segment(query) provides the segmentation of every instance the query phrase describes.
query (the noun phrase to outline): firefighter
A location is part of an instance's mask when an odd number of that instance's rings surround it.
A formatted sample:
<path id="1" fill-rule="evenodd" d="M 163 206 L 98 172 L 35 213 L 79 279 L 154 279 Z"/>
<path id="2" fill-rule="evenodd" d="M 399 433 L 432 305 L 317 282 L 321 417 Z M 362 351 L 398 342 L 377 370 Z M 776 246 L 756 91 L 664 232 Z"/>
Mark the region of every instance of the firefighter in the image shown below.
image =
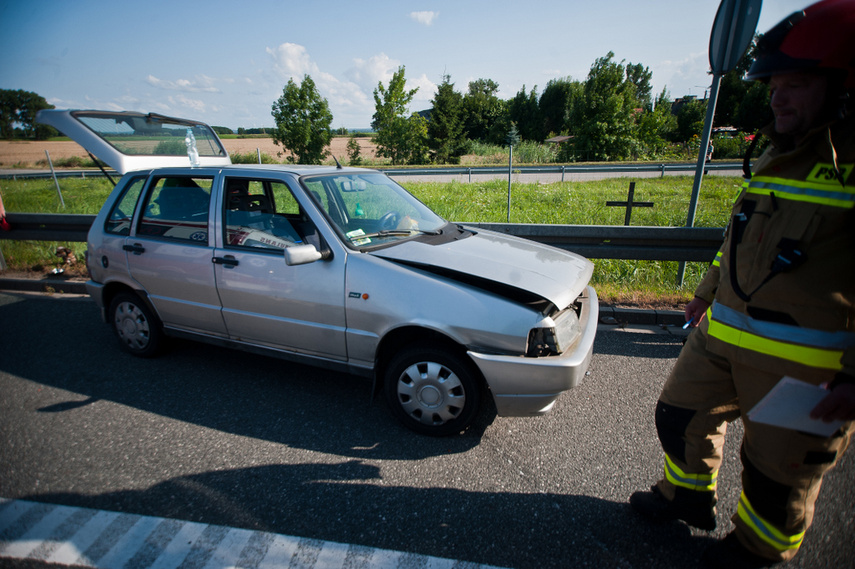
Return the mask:
<path id="1" fill-rule="evenodd" d="M 664 454 L 664 477 L 648 492 L 635 492 L 629 502 L 636 511 L 655 522 L 681 521 L 706 531 L 716 528 L 716 486 L 727 423 L 742 417 L 742 491 L 733 521 L 736 529 L 703 553 L 705 567 L 768 567 L 795 557 L 812 519 L 822 477 L 841 458 L 855 426 L 855 123 L 848 111 L 855 88 L 855 0 L 822 0 L 787 18 L 762 37 L 746 79 L 767 82 L 774 121 L 761 131 L 772 143 L 751 169 L 746 155 L 746 180 L 735 203 L 722 248 L 685 309 L 686 318 L 694 327 L 664 387 L 655 410 L 655 423 Z M 809 412 L 814 419 L 843 422 L 831 436 L 821 436 L 752 421 L 747 414 L 785 375 L 827 389 L 827 395 Z"/>

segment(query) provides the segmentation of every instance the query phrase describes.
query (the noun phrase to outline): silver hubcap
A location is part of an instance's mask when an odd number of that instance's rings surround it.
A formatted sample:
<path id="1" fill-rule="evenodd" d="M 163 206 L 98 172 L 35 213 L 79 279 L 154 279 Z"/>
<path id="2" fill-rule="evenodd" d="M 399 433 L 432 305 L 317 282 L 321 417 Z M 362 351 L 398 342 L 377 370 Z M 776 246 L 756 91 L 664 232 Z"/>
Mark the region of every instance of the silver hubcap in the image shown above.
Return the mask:
<path id="1" fill-rule="evenodd" d="M 398 400 L 406 413 L 426 425 L 440 425 L 457 417 L 463 409 L 466 401 L 466 394 L 458 377 L 447 367 L 435 362 L 420 362 L 407 367 L 397 381 Z"/>
<path id="2" fill-rule="evenodd" d="M 115 314 L 115 328 L 120 339 L 129 346 L 134 349 L 141 350 L 145 349 L 150 340 L 150 330 L 149 323 L 145 316 L 135 304 L 128 302 L 122 302 L 117 306 Z"/>

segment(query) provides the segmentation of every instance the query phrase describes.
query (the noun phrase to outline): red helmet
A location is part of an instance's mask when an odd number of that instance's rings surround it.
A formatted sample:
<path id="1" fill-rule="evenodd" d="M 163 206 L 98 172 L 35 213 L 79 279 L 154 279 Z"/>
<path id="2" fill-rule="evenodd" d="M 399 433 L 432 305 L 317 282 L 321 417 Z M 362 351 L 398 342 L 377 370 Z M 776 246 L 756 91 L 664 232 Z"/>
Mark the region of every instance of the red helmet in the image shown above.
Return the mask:
<path id="1" fill-rule="evenodd" d="M 845 76 L 844 84 L 848 88 L 855 87 L 855 0 L 823 0 L 794 13 L 771 29 L 758 42 L 754 62 L 745 77 L 750 80 L 765 79 L 772 75 L 814 69 L 841 70 Z"/>

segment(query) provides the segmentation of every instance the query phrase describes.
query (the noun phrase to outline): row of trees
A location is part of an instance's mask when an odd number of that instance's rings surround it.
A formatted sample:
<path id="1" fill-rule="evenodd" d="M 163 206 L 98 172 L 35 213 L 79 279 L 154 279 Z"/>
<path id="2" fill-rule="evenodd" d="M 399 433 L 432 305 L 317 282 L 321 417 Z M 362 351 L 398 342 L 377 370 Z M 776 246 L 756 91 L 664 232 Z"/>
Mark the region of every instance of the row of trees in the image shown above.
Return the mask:
<path id="1" fill-rule="evenodd" d="M 405 67 L 400 67 L 385 86 L 381 81 L 374 91 L 375 110 L 371 127 L 376 131 L 377 153 L 396 164 L 459 163 L 461 156 L 468 153 L 474 141 L 492 145 L 516 144 L 519 140 L 539 143 L 558 134 L 565 137 L 558 158 L 562 161 L 592 161 L 665 158 L 700 134 L 706 111 L 707 100 L 671 101 L 665 89 L 654 98 L 651 85 L 652 73 L 644 65 L 616 61 L 612 52 L 594 62 L 585 81 L 562 78 L 549 81 L 542 93 L 524 86 L 513 98 L 504 101 L 497 96 L 499 85 L 488 78 L 469 82 L 466 94 L 457 91 L 449 76 L 445 76 L 434 97 L 431 110 L 414 113 L 408 110 L 418 89 L 406 90 Z M 321 163 L 328 155 L 326 148 L 335 132 L 332 128 L 333 115 L 309 74 L 298 84 L 291 78 L 272 107 L 275 128 L 270 130 L 275 141 L 290 153 L 288 160 L 300 163 Z M 739 65 L 721 80 L 715 123 L 751 134 L 770 119 L 766 86 L 759 83 L 748 84 L 741 79 L 752 60 L 753 47 L 743 58 Z M 37 110 L 52 107 L 41 96 L 27 91 L 0 90 L 0 137 L 42 139 L 55 134 L 54 129 L 33 123 Z"/>
<path id="2" fill-rule="evenodd" d="M 591 160 L 595 161 L 663 158 L 701 133 L 708 101 L 694 99 L 672 102 L 665 89 L 654 98 L 651 85 L 652 73 L 643 65 L 616 61 L 611 51 L 593 64 L 585 81 L 562 78 L 549 81 L 542 93 L 524 87 L 509 101 L 496 96 L 500 85 L 489 79 L 480 79 L 469 83 L 466 94 L 457 91 L 449 76 L 444 77 L 428 111 L 412 113 L 408 109 L 418 89 L 406 90 L 405 67 L 398 68 L 387 85 L 380 82 L 374 92 L 375 110 L 372 123 L 379 155 L 391 159 L 393 164 L 458 163 L 473 141 L 501 145 L 518 140 L 540 142 L 557 135 L 565 136 L 558 159 L 564 161 Z M 290 79 L 280 99 L 273 105 L 273 115 L 277 125 L 276 140 L 293 153 L 292 161 L 317 164 L 326 157 L 325 148 L 332 136 L 332 115 L 325 99 L 320 96 L 311 77 L 307 75 L 299 86 Z M 721 80 L 715 123 L 752 133 L 770 119 L 766 85 L 746 83 L 741 79 L 752 60 L 751 49 L 737 67 Z"/>

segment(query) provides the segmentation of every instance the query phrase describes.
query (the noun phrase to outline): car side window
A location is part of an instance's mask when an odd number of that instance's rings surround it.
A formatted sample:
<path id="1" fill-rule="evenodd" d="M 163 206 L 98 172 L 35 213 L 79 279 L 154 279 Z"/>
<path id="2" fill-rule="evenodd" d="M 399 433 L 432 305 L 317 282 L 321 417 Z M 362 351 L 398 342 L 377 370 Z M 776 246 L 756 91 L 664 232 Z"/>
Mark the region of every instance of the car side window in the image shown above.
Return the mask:
<path id="1" fill-rule="evenodd" d="M 116 202 L 110 211 L 105 226 L 105 232 L 112 234 L 127 236 L 130 232 L 131 223 L 141 192 L 146 180 L 146 176 L 141 176 L 130 180 L 121 196 Z"/>
<path id="2" fill-rule="evenodd" d="M 304 232 L 303 218 L 299 204 L 287 185 L 283 181 L 230 177 L 225 180 L 226 197 L 224 206 L 225 228 L 225 241 L 229 246 L 259 249 L 280 250 L 303 242 Z"/>
<path id="3" fill-rule="evenodd" d="M 208 178 L 197 178 L 186 176 L 170 176 L 154 180 L 148 193 L 147 200 L 137 233 L 141 235 L 191 242 L 206 245 L 208 241 L 208 224 L 211 187 L 212 180 Z"/>

